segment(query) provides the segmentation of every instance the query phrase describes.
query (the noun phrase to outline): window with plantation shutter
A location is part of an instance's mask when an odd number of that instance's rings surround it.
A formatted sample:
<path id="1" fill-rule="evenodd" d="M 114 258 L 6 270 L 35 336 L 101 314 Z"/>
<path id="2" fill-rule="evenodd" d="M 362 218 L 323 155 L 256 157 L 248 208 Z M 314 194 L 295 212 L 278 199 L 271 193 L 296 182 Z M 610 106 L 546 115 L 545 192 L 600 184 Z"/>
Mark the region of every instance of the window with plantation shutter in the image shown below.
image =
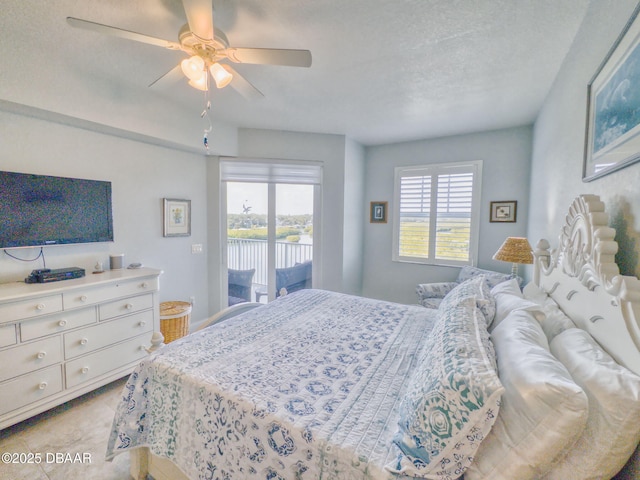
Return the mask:
<path id="1" fill-rule="evenodd" d="M 474 264 L 477 254 L 477 246 L 480 190 L 482 161 L 436 164 L 423 166 L 403 167 L 396 168 L 395 177 L 395 202 L 393 260 L 400 261 L 448 265 L 463 265 Z"/>

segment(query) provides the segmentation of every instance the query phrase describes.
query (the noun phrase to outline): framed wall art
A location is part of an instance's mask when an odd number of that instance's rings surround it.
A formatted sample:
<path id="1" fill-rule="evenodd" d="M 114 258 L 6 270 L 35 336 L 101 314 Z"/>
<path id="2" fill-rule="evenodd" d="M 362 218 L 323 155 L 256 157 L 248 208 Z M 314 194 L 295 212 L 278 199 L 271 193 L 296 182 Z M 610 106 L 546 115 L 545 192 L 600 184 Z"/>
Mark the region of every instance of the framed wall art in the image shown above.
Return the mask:
<path id="1" fill-rule="evenodd" d="M 638 5 L 623 31 L 588 85 L 587 118 L 583 172 L 583 181 L 588 182 L 625 167 L 640 160 L 640 90 L 638 86 L 640 82 L 640 20 L 638 16 L 640 5 Z"/>
<path id="2" fill-rule="evenodd" d="M 191 201 L 184 199 L 176 199 L 164 198 L 164 221 L 163 236 L 167 237 L 180 236 L 190 236 L 191 232 Z"/>
<path id="3" fill-rule="evenodd" d="M 370 223 L 387 223 L 387 208 L 388 202 L 384 201 L 374 201 L 370 203 Z"/>
<path id="4" fill-rule="evenodd" d="M 490 222 L 495 223 L 495 222 L 506 223 L 516 223 L 517 205 L 517 201 L 492 201 L 490 204 Z"/>

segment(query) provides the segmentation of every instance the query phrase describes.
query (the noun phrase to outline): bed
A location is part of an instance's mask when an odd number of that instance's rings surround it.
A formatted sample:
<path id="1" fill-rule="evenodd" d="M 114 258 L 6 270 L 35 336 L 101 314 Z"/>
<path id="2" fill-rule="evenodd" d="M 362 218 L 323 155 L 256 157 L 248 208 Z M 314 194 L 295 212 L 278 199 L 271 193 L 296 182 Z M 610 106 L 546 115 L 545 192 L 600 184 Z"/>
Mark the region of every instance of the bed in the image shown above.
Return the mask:
<path id="1" fill-rule="evenodd" d="M 613 259 L 617 248 L 603 205 L 596 196 L 583 195 L 573 201 L 557 246 L 552 252 L 545 240 L 536 245 L 534 281 L 522 292 L 507 281 L 490 292 L 482 277 L 461 286 L 436 310 L 316 290 L 302 290 L 260 307 L 244 306 L 243 312 L 165 346 L 142 362 L 128 380 L 115 416 L 106 458 L 127 452 L 131 454 L 131 475 L 140 480 L 151 474 L 156 480 L 184 478 L 229 479 L 333 479 L 402 480 L 413 478 L 469 479 L 492 478 L 576 478 L 582 463 L 594 472 L 600 467 L 609 479 L 631 456 L 640 438 L 640 315 L 640 282 L 635 277 L 622 277 Z M 520 401 L 522 384 L 532 378 L 545 387 L 531 402 L 548 400 L 548 383 L 537 381 L 547 365 L 564 396 L 527 425 L 521 412 L 530 399 Z M 596 378 L 582 378 L 586 357 L 593 353 L 597 366 L 587 363 L 587 370 L 599 372 Z M 602 451 L 601 438 L 612 441 L 600 456 L 587 451 L 588 461 L 580 459 L 590 447 Z M 622 419 L 611 413 L 616 402 L 626 402 Z M 616 377 L 602 387 L 598 381 Z M 579 336 L 585 332 L 594 346 Z M 532 360 L 542 358 L 544 369 Z"/>

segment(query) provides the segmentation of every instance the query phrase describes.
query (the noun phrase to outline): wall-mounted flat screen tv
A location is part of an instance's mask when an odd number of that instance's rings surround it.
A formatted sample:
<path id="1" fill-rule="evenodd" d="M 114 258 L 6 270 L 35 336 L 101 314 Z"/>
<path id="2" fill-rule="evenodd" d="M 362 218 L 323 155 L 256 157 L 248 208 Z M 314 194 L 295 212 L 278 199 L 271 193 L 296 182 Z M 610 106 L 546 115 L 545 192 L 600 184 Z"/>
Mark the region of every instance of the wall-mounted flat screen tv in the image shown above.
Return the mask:
<path id="1" fill-rule="evenodd" d="M 54 245 L 113 241 L 113 226 L 111 192 L 111 182 L 0 171 L 0 248 L 34 247 Z"/>

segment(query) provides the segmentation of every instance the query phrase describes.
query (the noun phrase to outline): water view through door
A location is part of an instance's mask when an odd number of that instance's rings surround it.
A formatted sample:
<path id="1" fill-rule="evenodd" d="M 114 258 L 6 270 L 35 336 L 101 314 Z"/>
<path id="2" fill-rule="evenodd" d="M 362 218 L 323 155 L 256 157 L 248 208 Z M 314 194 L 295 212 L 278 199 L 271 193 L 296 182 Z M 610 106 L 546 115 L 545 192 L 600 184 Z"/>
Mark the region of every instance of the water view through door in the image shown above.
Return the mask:
<path id="1" fill-rule="evenodd" d="M 313 248 L 313 219 L 314 185 L 227 182 L 227 262 L 229 282 L 229 304 L 251 301 L 265 302 L 282 294 L 311 287 Z"/>

